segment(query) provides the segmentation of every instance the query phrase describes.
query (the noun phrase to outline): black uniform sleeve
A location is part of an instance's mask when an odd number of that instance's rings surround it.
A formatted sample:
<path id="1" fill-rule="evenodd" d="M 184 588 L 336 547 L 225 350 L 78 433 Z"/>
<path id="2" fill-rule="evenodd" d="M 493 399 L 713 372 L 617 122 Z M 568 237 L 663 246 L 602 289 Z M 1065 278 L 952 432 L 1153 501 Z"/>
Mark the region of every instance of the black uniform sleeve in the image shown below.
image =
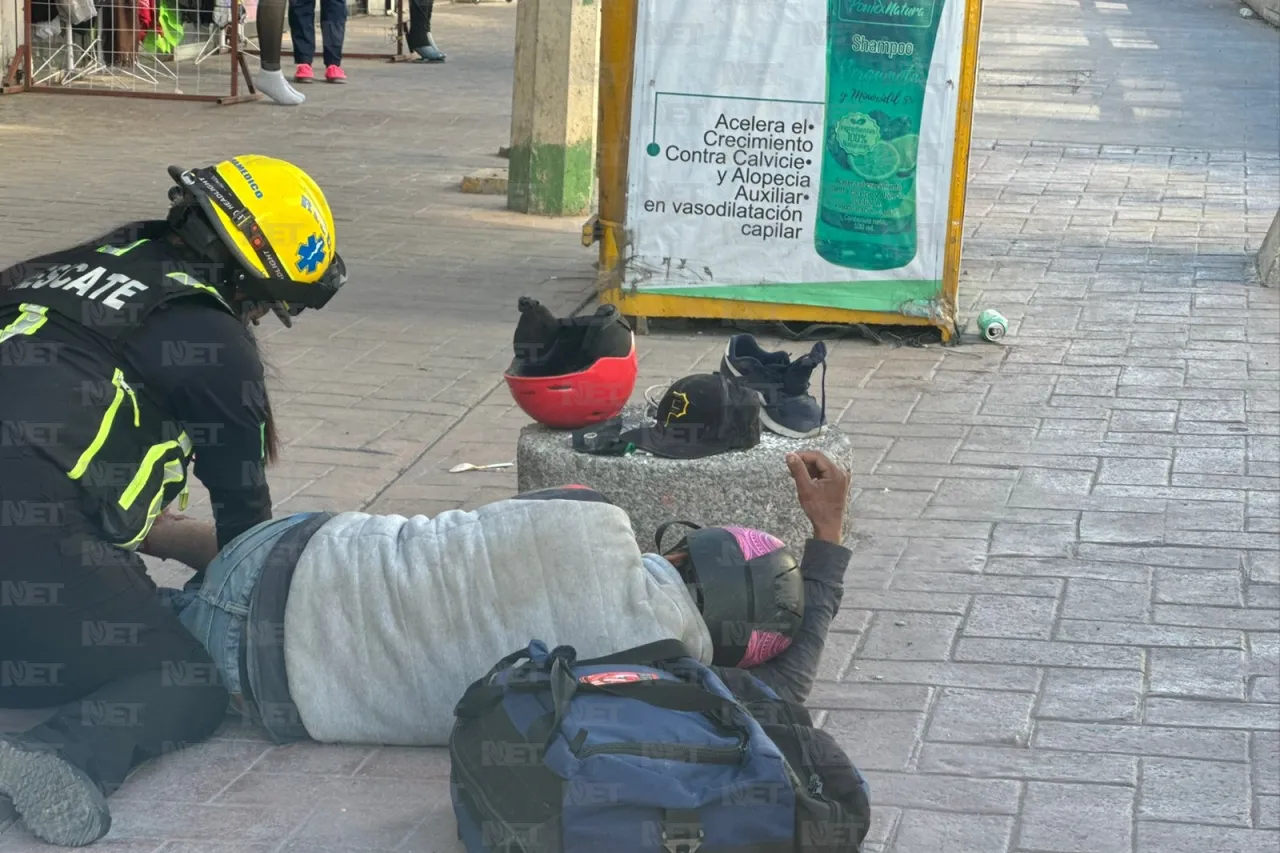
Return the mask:
<path id="1" fill-rule="evenodd" d="M 236 317 L 196 300 L 184 300 L 158 310 L 129 342 L 128 349 L 148 391 L 159 401 L 167 401 L 171 413 L 183 426 L 195 447 L 194 474 L 209 491 L 217 529 L 218 546 L 222 548 L 242 532 L 271 517 L 271 499 L 265 476 L 265 424 L 267 413 L 263 365 L 252 335 Z"/>
<path id="2" fill-rule="evenodd" d="M 775 691 L 783 699 L 802 704 L 806 701 L 812 689 L 831 623 L 839 609 L 843 595 L 843 578 L 852 555 L 848 549 L 822 540 L 809 539 L 806 543 L 801 563 L 801 571 L 804 581 L 805 607 L 801 625 L 791 645 L 777 657 L 748 671 Z"/>

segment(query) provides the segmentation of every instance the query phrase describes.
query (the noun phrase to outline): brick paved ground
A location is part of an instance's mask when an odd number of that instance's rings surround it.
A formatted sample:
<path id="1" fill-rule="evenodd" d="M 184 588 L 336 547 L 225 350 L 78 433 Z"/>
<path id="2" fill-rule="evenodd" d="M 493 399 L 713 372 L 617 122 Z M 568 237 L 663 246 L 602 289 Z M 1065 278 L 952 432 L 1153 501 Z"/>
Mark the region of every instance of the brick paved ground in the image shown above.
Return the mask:
<path id="1" fill-rule="evenodd" d="M 1229 0 L 989 1 L 968 216 L 963 297 L 967 307 L 996 307 L 1012 320 L 1008 346 L 908 349 L 845 341 L 833 347 L 829 403 L 858 446 L 856 560 L 813 704 L 871 778 L 877 810 L 869 853 L 1274 853 L 1280 834 L 1280 298 L 1254 283 L 1249 261 L 1280 201 L 1277 33 L 1238 16 Z M 504 143 L 509 106 L 512 8 L 440 4 L 436 29 L 451 62 L 431 68 L 350 62 L 348 88 L 311 87 L 312 104 L 293 112 L 257 105 L 224 109 L 36 96 L 0 99 L 2 262 L 100 230 L 118 216 L 147 214 L 166 186 L 159 163 L 198 162 L 249 148 L 293 157 L 324 179 L 356 279 L 339 303 L 269 342 L 289 450 L 272 483 L 281 510 L 323 508 L 432 513 L 509 494 L 514 474 L 447 475 L 451 463 L 511 460 L 520 418 L 500 382 L 517 294 L 532 293 L 564 311 L 589 294 L 592 256 L 576 245 L 577 222 L 530 221 L 502 213 L 500 201 L 457 195 L 454 182 Z M 455 851 L 445 780 L 447 761 L 439 751 L 267 745 L 255 732 L 230 723 L 214 741 L 147 766 L 112 800 L 116 827 L 100 848 L 130 853 Z M 722 333 L 663 332 L 642 340 L 642 386 L 714 364 Z M 0 837 L 0 852 L 42 849 L 17 828 Z M 9 158 L 18 145 L 31 153 L 19 170 Z"/>

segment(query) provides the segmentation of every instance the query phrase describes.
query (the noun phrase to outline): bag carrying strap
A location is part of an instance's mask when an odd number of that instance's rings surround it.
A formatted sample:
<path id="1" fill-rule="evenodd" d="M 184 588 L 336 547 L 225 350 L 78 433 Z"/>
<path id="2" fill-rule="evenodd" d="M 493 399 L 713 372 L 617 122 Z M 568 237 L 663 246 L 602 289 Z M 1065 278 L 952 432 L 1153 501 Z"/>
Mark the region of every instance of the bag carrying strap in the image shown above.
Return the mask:
<path id="1" fill-rule="evenodd" d="M 610 655 L 577 662 L 573 651 L 568 647 L 558 647 L 551 652 L 548 660 L 549 668 L 554 677 L 556 663 L 561 661 L 578 666 L 619 664 L 648 665 L 668 660 L 692 657 L 687 648 L 678 640 L 662 640 Z M 482 678 L 470 685 L 455 707 L 454 714 L 460 717 L 474 717 L 486 711 L 499 702 L 507 688 L 520 689 L 519 685 L 498 685 L 491 683 L 494 676 L 524 660 L 532 660 L 526 647 L 509 654 L 496 663 Z M 566 689 L 562 684 L 562 692 Z"/>
<path id="2" fill-rule="evenodd" d="M 745 743 L 751 729 L 735 720 L 735 708 L 745 717 L 750 714 L 735 700 L 720 696 L 701 685 L 682 681 L 650 680 L 608 685 L 581 683 L 572 671 L 575 666 L 619 664 L 645 665 L 691 657 L 686 647 L 678 640 L 662 640 L 611 655 L 578 662 L 571 647 L 556 647 L 547 659 L 548 682 L 527 686 L 540 690 L 549 689 L 552 697 L 552 710 L 529 736 L 548 747 L 558 734 L 573 698 L 580 692 L 601 694 L 640 701 L 657 708 L 681 712 L 703 713 L 722 728 L 742 736 Z M 507 689 L 521 689 L 520 685 L 497 685 L 490 683 L 493 675 L 530 656 L 526 648 L 509 654 L 492 668 L 487 676 L 471 685 L 455 707 L 454 714 L 460 718 L 476 717 L 500 703 Z"/>
<path id="3" fill-rule="evenodd" d="M 507 655 L 491 668 L 485 676 L 470 685 L 453 709 L 455 717 L 473 718 L 483 713 L 502 700 L 506 687 L 491 683 L 494 676 L 523 660 L 532 660 L 527 646 Z"/>
<path id="4" fill-rule="evenodd" d="M 702 529 L 702 526 L 690 521 L 684 520 L 672 520 L 660 524 L 655 533 L 655 543 L 658 555 L 664 554 L 662 546 L 662 542 L 668 529 L 674 525 L 680 525 L 695 531 Z"/>
<path id="5" fill-rule="evenodd" d="M 576 662 L 576 666 L 587 666 L 619 664 L 646 665 L 676 659 L 693 657 L 685 645 L 677 640 L 669 639 L 654 642 L 613 654 Z"/>
<path id="6" fill-rule="evenodd" d="M 722 714 L 736 705 L 734 701 L 720 696 L 700 686 L 688 683 L 659 680 L 651 680 L 609 685 L 601 685 L 577 683 L 577 692 L 598 693 L 640 701 L 652 706 L 675 711 Z"/>
<path id="7" fill-rule="evenodd" d="M 701 684 L 657 679 L 613 684 L 582 683 L 571 671 L 572 661 L 557 661 L 552 666 L 553 713 L 548 716 L 544 742 L 548 747 L 558 731 L 573 697 L 579 693 L 593 693 L 634 700 L 665 710 L 703 714 L 724 731 L 740 736 L 744 744 L 750 736 L 750 728 L 735 718 L 734 710 L 739 710 L 739 718 L 750 714 L 735 700 L 718 695 Z M 577 666 L 605 664 L 652 664 L 691 657 L 683 644 L 675 640 L 662 640 L 611 656 L 578 662 Z"/>

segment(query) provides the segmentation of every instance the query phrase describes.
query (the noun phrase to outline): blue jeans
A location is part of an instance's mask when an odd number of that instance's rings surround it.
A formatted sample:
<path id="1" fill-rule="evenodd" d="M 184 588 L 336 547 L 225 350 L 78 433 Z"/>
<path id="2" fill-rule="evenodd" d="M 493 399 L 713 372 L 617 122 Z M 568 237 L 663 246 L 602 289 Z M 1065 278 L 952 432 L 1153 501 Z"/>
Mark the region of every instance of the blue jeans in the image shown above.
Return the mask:
<path id="1" fill-rule="evenodd" d="M 229 543 L 208 566 L 202 587 L 196 592 L 164 590 L 182 623 L 208 651 L 234 701 L 241 695 L 239 654 L 253 593 L 272 548 L 285 532 L 316 513 L 300 513 L 269 520 L 250 529 Z"/>
<path id="2" fill-rule="evenodd" d="M 314 33 L 316 0 L 290 0 L 288 15 L 294 57 L 296 65 L 309 65 L 313 62 L 315 51 L 315 37 Z M 341 66 L 347 16 L 346 0 L 319 0 L 323 47 L 323 57 L 325 66 Z"/>

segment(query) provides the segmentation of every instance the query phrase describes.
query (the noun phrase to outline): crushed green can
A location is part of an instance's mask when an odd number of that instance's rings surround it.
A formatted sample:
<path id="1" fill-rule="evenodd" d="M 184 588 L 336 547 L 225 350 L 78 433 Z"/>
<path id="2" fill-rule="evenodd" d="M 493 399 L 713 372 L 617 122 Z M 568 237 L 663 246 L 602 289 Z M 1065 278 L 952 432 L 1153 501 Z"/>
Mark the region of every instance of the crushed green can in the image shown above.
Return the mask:
<path id="1" fill-rule="evenodd" d="M 1007 319 L 994 310 L 989 309 L 983 311 L 979 316 L 977 321 L 980 332 L 985 339 L 992 342 L 998 341 L 1004 337 L 1007 331 L 1008 323 Z"/>

